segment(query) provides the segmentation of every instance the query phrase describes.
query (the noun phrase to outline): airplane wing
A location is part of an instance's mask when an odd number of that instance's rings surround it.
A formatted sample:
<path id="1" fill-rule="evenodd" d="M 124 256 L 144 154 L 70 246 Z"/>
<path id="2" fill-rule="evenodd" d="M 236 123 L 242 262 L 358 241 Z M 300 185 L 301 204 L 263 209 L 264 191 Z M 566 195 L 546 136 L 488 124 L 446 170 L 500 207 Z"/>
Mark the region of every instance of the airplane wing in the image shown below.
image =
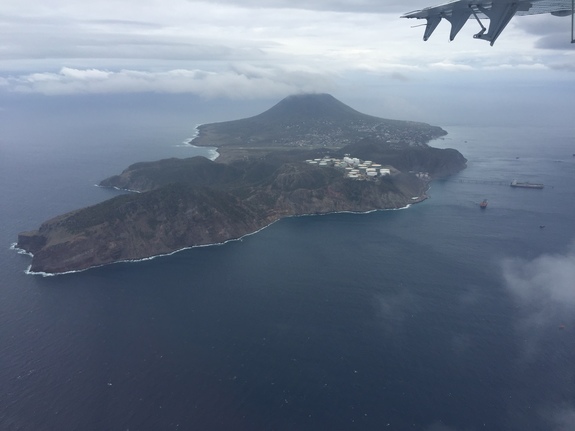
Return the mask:
<path id="1" fill-rule="evenodd" d="M 454 39 L 457 34 L 469 19 L 475 19 L 479 24 L 480 30 L 473 38 L 490 41 L 491 47 L 514 15 L 525 15 L 549 13 L 558 16 L 572 16 L 572 32 L 571 43 L 575 42 L 573 35 L 573 12 L 575 0 L 455 0 L 447 3 L 403 14 L 402 18 L 426 19 L 426 25 L 423 38 L 426 42 L 442 19 L 449 21 L 451 25 L 450 40 Z M 481 19 L 489 19 L 488 29 L 483 25 Z"/>

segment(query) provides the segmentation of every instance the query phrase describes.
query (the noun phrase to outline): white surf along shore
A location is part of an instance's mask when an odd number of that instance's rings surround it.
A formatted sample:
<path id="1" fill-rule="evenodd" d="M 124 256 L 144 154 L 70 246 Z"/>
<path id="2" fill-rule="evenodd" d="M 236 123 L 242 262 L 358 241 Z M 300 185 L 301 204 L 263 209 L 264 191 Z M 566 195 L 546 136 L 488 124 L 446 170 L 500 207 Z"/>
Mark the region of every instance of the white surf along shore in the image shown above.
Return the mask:
<path id="1" fill-rule="evenodd" d="M 222 242 L 189 246 L 166 253 L 159 254 L 137 259 L 130 259 L 120 260 L 108 263 L 92 266 L 78 270 L 51 273 L 39 271 L 31 271 L 31 264 L 24 272 L 29 275 L 38 275 L 46 277 L 78 273 L 97 268 L 120 263 L 136 263 L 143 262 L 162 257 L 170 256 L 183 251 L 197 248 L 217 246 L 222 246 L 231 242 L 241 241 L 245 238 L 258 233 L 278 222 L 287 218 L 301 217 L 324 216 L 339 214 L 367 214 L 380 211 L 395 211 L 408 209 L 413 204 L 409 204 L 401 208 L 385 209 L 376 209 L 362 212 L 346 211 L 334 212 L 315 214 L 306 214 L 290 216 L 281 218 L 253 232 L 249 233 L 237 238 L 233 238 Z M 13 243 L 10 248 L 21 254 L 33 257 L 33 254 L 17 247 L 17 243 Z"/>

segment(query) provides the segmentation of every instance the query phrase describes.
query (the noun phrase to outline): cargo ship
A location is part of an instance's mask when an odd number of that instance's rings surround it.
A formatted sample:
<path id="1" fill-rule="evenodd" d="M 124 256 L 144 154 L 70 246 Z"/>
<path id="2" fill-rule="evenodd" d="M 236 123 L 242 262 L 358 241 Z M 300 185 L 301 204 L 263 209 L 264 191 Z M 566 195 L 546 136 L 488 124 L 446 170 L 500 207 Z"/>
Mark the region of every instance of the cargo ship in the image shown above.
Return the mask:
<path id="1" fill-rule="evenodd" d="M 479 204 L 480 208 L 485 209 L 487 207 L 488 203 L 487 199 L 485 199 Z"/>
<path id="2" fill-rule="evenodd" d="M 537 189 L 543 189 L 544 185 L 543 184 L 524 182 L 518 182 L 517 180 L 513 180 L 510 185 L 512 187 L 528 188 Z"/>

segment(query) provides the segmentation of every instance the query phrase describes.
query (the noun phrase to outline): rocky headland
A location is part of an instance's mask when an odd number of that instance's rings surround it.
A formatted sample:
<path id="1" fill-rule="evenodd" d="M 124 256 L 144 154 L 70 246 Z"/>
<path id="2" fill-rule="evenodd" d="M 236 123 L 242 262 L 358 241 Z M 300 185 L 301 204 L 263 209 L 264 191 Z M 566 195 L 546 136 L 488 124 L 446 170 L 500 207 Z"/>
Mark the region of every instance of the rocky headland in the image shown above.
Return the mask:
<path id="1" fill-rule="evenodd" d="M 430 180 L 458 172 L 466 167 L 466 160 L 457 150 L 431 148 L 426 142 L 447 133 L 440 128 L 421 123 L 382 119 L 359 113 L 328 95 L 303 95 L 288 97 L 264 113 L 248 119 L 199 126 L 194 145 L 217 146 L 220 156 L 215 162 L 202 157 L 164 160 L 133 164 L 119 175 L 103 180 L 99 185 L 140 192 L 121 195 L 98 204 L 62 215 L 45 222 L 36 230 L 19 234 L 17 247 L 33 254 L 30 272 L 57 273 L 75 271 L 119 261 L 139 259 L 173 252 L 188 247 L 221 243 L 248 235 L 286 216 L 350 211 L 355 212 L 401 208 L 424 199 Z M 346 164 L 351 157 L 362 162 Z"/>

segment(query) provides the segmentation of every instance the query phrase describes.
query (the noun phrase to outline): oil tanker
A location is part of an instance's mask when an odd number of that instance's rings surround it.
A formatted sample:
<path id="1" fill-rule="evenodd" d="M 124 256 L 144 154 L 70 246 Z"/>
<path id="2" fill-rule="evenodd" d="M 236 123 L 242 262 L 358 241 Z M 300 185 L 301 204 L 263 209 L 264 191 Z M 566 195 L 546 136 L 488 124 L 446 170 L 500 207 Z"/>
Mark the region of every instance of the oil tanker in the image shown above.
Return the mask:
<path id="1" fill-rule="evenodd" d="M 524 182 L 518 182 L 517 180 L 513 180 L 510 185 L 512 187 L 526 188 L 539 189 L 543 189 L 544 185 L 543 184 Z"/>

